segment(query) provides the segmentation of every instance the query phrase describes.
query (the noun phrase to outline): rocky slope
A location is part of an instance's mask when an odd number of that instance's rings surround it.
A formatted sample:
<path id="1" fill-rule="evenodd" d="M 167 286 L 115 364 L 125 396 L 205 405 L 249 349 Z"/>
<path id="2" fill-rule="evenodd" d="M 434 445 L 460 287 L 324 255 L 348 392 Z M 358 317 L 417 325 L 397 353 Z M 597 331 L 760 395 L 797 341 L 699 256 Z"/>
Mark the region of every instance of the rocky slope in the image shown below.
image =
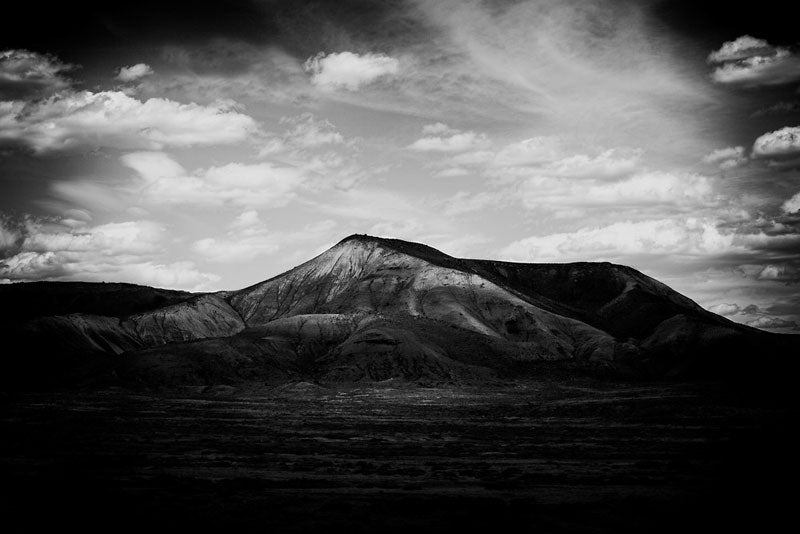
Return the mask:
<path id="1" fill-rule="evenodd" d="M 797 347 L 795 336 L 777 336 L 742 327 L 704 310 L 689 299 L 632 268 L 605 263 L 530 264 L 458 259 L 421 244 L 356 235 L 286 273 L 239 291 L 199 295 L 118 284 L 25 284 L 0 288 L 0 298 L 25 312 L 4 316 L 2 337 L 9 341 L 16 368 L 8 377 L 37 380 L 48 369 L 54 380 L 67 376 L 146 385 L 214 384 L 253 381 L 274 383 L 308 380 L 324 382 L 372 381 L 399 378 L 423 383 L 505 380 L 553 369 L 588 370 L 652 376 L 715 375 L 721 367 L 746 359 L 748 350 L 778 354 Z"/>

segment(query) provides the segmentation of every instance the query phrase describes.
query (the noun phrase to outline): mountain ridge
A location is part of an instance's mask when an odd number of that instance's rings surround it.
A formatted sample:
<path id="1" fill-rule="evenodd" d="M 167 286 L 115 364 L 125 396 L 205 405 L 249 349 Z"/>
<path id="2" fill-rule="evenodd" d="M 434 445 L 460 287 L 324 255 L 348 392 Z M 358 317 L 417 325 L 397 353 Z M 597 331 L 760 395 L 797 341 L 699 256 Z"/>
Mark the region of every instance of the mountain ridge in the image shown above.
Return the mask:
<path id="1" fill-rule="evenodd" d="M 607 262 L 545 263 L 537 264 L 456 258 L 421 243 L 354 233 L 315 257 L 279 275 L 238 290 L 196 294 L 121 284 L 32 285 L 28 288 L 0 288 L 0 295 L 12 307 L 26 301 L 25 314 L 5 313 L 2 336 L 16 346 L 12 376 L 32 378 L 52 367 L 53 380 L 74 375 L 90 381 L 172 385 L 246 381 L 273 383 L 308 379 L 319 382 L 370 381 L 394 378 L 420 383 L 523 378 L 543 362 L 562 362 L 566 366 L 630 376 L 683 376 L 724 374 L 727 367 L 742 365 L 748 354 L 773 345 L 778 352 L 797 341 L 742 326 L 707 311 L 664 284 L 632 268 Z"/>

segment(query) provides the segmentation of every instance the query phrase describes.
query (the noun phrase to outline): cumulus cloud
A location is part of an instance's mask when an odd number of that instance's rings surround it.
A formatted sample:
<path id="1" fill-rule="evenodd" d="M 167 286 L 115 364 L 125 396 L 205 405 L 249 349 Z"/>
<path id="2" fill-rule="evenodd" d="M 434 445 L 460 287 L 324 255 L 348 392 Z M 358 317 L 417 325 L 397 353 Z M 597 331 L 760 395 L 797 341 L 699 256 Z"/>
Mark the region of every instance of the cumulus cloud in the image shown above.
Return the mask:
<path id="1" fill-rule="evenodd" d="M 547 261 L 590 261 L 609 260 L 626 255 L 669 255 L 679 254 L 694 255 L 717 254 L 736 250 L 734 233 L 722 233 L 715 221 L 701 218 L 689 218 L 685 220 L 667 219 L 617 222 L 603 227 L 586 227 L 570 232 L 531 237 L 513 242 L 500 252 L 503 257 L 511 260 L 536 262 Z"/>
<path id="2" fill-rule="evenodd" d="M 120 223 L 109 223 L 91 228 L 75 230 L 71 229 L 67 231 L 49 230 L 40 227 L 25 238 L 22 247 L 23 251 L 43 254 L 49 252 L 74 253 L 85 253 L 90 252 L 105 256 L 140 255 L 151 254 L 157 252 L 163 229 L 161 225 L 148 221 L 129 221 Z"/>
<path id="3" fill-rule="evenodd" d="M 139 63 L 131 66 L 124 66 L 119 69 L 116 79 L 126 83 L 134 81 L 150 75 L 154 74 L 153 69 L 148 65 L 144 63 Z"/>
<path id="4" fill-rule="evenodd" d="M 64 63 L 54 56 L 18 49 L 0 51 L 0 100 L 37 97 L 55 92 L 69 87 L 70 81 L 65 77 L 65 73 L 76 68 L 72 65 Z"/>
<path id="5" fill-rule="evenodd" d="M 724 316 L 729 316 L 734 315 L 740 312 L 741 308 L 737 304 L 733 303 L 719 303 L 721 304 L 710 305 L 707 309 L 712 312 Z"/>
<path id="6" fill-rule="evenodd" d="M 16 253 L 0 261 L 0 276 L 12 281 L 49 279 L 54 280 L 119 281 L 186 289 L 198 289 L 218 279 L 215 275 L 199 272 L 191 262 L 160 263 L 155 259 L 162 250 L 164 227 L 151 221 L 129 221 L 105 224 L 92 227 L 73 228 L 60 221 L 55 222 L 27 220 L 26 234 Z"/>
<path id="7" fill-rule="evenodd" d="M 744 35 L 732 41 L 725 42 L 719 50 L 714 51 L 709 54 L 708 61 L 714 63 L 719 63 L 744 59 L 763 52 L 770 52 L 772 49 L 771 45 L 765 40 L 752 37 L 748 35 Z"/>
<path id="8" fill-rule="evenodd" d="M 452 129 L 441 123 L 423 126 L 423 137 L 410 144 L 408 148 L 412 150 L 427 152 L 443 152 L 447 153 L 462 152 L 488 147 L 489 139 L 483 134 L 477 133 L 473 131 L 463 131 Z"/>
<path id="9" fill-rule="evenodd" d="M 775 157 L 800 154 L 800 125 L 793 127 L 785 127 L 781 129 L 763 134 L 755 140 L 753 147 L 753 153 L 754 157 Z"/>
<path id="10" fill-rule="evenodd" d="M 121 156 L 122 163 L 136 172 L 141 179 L 140 194 L 147 203 L 201 206 L 219 206 L 227 204 L 248 207 L 274 207 L 287 205 L 295 196 L 296 189 L 305 181 L 302 170 L 292 167 L 282 167 L 266 162 L 251 164 L 231 163 L 188 172 L 168 154 L 161 152 L 135 152 Z"/>
<path id="11" fill-rule="evenodd" d="M 720 49 L 711 53 L 708 58 L 709 63 L 716 65 L 711 75 L 712 79 L 717 83 L 749 86 L 780 85 L 800 80 L 800 56 L 786 48 L 773 46 L 764 40 L 745 35 L 733 41 L 725 42 Z"/>
<path id="12" fill-rule="evenodd" d="M 380 79 L 398 74 L 400 67 L 400 62 L 395 58 L 381 54 L 369 53 L 361 55 L 346 51 L 345 52 L 326 54 L 322 52 L 307 59 L 304 66 L 305 71 L 311 75 L 312 84 L 324 91 L 333 91 L 341 89 L 355 91 Z"/>
<path id="13" fill-rule="evenodd" d="M 781 209 L 786 213 L 795 213 L 800 212 L 800 191 L 782 204 Z"/>
<path id="14" fill-rule="evenodd" d="M 126 149 L 159 149 L 167 147 L 226 144 L 244 141 L 258 130 L 257 124 L 251 117 L 233 110 L 224 103 L 207 105 L 185 104 L 162 98 L 152 98 L 143 102 L 118 91 L 89 92 L 83 91 L 60 94 L 41 101 L 27 103 L 20 101 L 0 102 L 0 141 L 21 143 L 41 152 L 83 147 L 110 147 Z"/>
<path id="15" fill-rule="evenodd" d="M 786 264 L 766 264 L 759 272 L 756 277 L 758 280 L 768 280 L 790 282 L 798 281 L 798 273 L 797 269 L 790 265 Z"/>
<path id="16" fill-rule="evenodd" d="M 706 163 L 718 165 L 722 169 L 731 169 L 745 164 L 748 160 L 745 150 L 743 146 L 737 146 L 735 147 L 730 147 L 717 149 L 706 155 L 702 160 Z"/>

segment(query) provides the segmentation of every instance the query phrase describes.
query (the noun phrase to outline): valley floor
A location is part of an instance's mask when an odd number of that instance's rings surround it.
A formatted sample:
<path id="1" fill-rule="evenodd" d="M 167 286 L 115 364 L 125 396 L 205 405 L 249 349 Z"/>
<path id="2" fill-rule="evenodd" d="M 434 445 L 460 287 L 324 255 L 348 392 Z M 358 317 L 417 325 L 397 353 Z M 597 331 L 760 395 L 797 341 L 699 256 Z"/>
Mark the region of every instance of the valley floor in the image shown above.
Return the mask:
<path id="1" fill-rule="evenodd" d="M 0 412 L 0 466 L 5 495 L 3 517 L 6 532 L 74 531 L 224 531 L 293 532 L 317 531 L 382 532 L 503 531 L 522 526 L 522 532 L 596 532 L 713 531 L 732 526 L 751 526 L 767 532 L 791 515 L 797 492 L 782 483 L 796 483 L 799 471 L 793 439 L 795 412 L 784 404 L 734 395 L 717 386 L 692 384 L 636 385 L 575 380 L 526 383 L 488 389 L 405 387 L 399 384 L 325 389 L 307 383 L 272 389 L 217 388 L 174 396 L 136 394 L 119 390 L 77 393 L 4 395 Z"/>

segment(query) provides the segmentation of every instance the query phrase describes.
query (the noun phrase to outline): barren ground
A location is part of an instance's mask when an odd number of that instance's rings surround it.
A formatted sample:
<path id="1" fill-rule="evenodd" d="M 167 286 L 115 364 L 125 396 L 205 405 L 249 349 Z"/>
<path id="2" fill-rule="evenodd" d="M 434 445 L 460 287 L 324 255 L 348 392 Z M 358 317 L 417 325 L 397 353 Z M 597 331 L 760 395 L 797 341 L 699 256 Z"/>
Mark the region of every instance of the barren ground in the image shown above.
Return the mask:
<path id="1" fill-rule="evenodd" d="M 752 398 L 711 385 L 665 384 L 635 385 L 577 380 L 535 383 L 488 389 L 406 387 L 389 383 L 376 386 L 326 389 L 307 384 L 276 388 L 186 390 L 179 395 L 147 395 L 122 391 L 4 395 L 0 412 L 0 466 L 5 493 L 3 523 L 30 532 L 78 527 L 85 531 L 188 531 L 195 530 L 289 532 L 345 528 L 351 532 L 466 531 L 478 530 L 502 532 L 512 525 L 533 532 L 615 532 L 716 530 L 728 526 L 755 526 L 762 530 L 788 517 L 797 492 L 780 484 L 799 480 L 792 425 L 797 415 L 783 403 Z"/>

